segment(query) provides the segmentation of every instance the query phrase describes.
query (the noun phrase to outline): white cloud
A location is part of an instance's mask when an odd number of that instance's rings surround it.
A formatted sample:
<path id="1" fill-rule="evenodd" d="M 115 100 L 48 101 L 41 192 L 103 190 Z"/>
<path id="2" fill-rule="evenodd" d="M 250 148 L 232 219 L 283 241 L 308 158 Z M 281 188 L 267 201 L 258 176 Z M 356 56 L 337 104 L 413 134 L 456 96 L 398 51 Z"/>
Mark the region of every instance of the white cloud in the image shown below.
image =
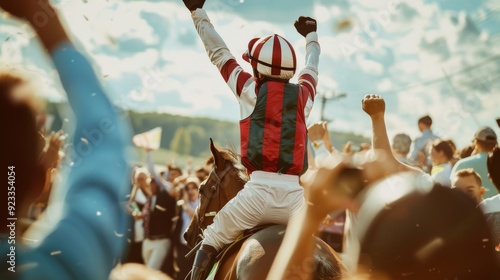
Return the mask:
<path id="1" fill-rule="evenodd" d="M 369 74 L 373 75 L 378 76 L 384 72 L 384 67 L 381 63 L 368 59 L 364 58 L 364 57 L 360 55 L 358 56 L 357 57 L 357 63 L 363 71 Z"/>

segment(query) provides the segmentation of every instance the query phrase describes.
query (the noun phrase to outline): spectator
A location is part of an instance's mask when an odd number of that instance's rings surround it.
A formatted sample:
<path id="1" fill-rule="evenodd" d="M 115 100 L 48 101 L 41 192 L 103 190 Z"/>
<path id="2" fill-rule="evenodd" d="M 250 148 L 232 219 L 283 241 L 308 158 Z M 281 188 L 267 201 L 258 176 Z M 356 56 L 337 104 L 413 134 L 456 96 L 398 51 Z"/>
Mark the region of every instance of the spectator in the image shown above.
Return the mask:
<path id="1" fill-rule="evenodd" d="M 338 253 L 342 253 L 344 223 L 345 219 L 345 210 L 341 213 L 330 213 L 323 221 L 320 226 L 318 236 Z M 330 149 L 326 144 L 331 142 L 327 128 L 327 122 L 318 122 L 308 127 L 308 135 L 315 157 L 311 162 L 315 166 L 317 161 L 318 165 L 323 161 L 325 156 L 333 152 L 333 149 Z"/>
<path id="2" fill-rule="evenodd" d="M 481 178 L 488 178 L 488 173 L 487 166 L 486 162 L 488 157 L 488 153 L 492 151 L 497 145 L 497 136 L 493 129 L 489 127 L 481 127 L 475 134 L 473 142 L 474 147 L 473 156 L 463 159 L 457 162 L 453 169 L 452 174 L 453 174 L 460 170 L 465 169 L 471 168 L 481 176 Z M 490 180 L 483 180 L 483 184 L 485 191 L 483 198 L 488 198 L 498 194 L 498 191 Z"/>
<path id="3" fill-rule="evenodd" d="M 89 63 L 72 45 L 65 32 L 56 13 L 51 7 L 47 0 L 34 1 L 22 0 L 14 1 L 0 0 L 0 7 L 14 16 L 27 19 L 38 34 L 41 42 L 50 55 L 58 72 L 72 109 L 76 118 L 76 127 L 72 143 L 76 147 L 88 146 L 86 155 L 77 159 L 68 176 L 63 218 L 55 226 L 50 234 L 45 237 L 33 248 L 27 248 L 17 238 L 16 247 L 15 274 L 5 268 L 1 272 L 1 279 L 107 279 L 111 270 L 124 251 L 124 240 L 115 234 L 125 232 L 127 227 L 127 217 L 120 207 L 121 199 L 127 195 L 126 181 L 128 166 L 125 157 L 125 139 L 129 139 L 127 128 L 123 126 L 116 112 L 103 90 Z M 1 168 L 6 171 L 8 165 L 16 165 L 10 170 L 16 174 L 16 204 L 26 209 L 30 202 L 30 195 L 40 193 L 36 185 L 45 182 L 37 176 L 37 159 L 40 153 L 39 137 L 36 130 L 34 113 L 22 102 L 16 103 L 7 96 L 12 88 L 0 88 L 0 103 L 2 115 L 3 128 L 10 128 L 10 122 L 17 127 L 7 131 L 17 133 L 8 137 L 2 137 L 1 150 Z M 94 132 L 102 137 L 99 145 L 81 142 L 85 136 L 84 132 Z M 7 264 L 10 248 L 7 242 L 0 242 L 2 264 Z M 42 26 L 35 20 L 42 7 L 49 15 Z M 8 227 L 2 227 L 2 232 L 8 234 Z M 16 117 L 13 123 L 12 116 Z"/>
<path id="4" fill-rule="evenodd" d="M 145 168 L 136 168 L 133 173 L 132 180 L 133 187 L 131 193 L 129 200 L 128 209 L 129 213 L 133 216 L 134 222 L 133 235 L 133 239 L 130 246 L 128 262 L 140 263 L 144 263 L 144 260 L 142 258 L 142 243 L 144 239 L 144 232 L 142 215 L 142 211 L 143 207 L 147 200 L 145 193 L 149 186 L 148 186 L 150 182 L 149 173 Z"/>
<path id="5" fill-rule="evenodd" d="M 445 140 L 449 145 L 452 150 L 453 155 L 450 161 L 451 166 L 453 167 L 460 158 L 458 154 L 458 152 L 455 144 L 453 140 L 449 139 Z"/>
<path id="6" fill-rule="evenodd" d="M 142 250 L 142 254 L 146 267 L 160 270 L 171 246 L 172 234 L 172 220 L 175 216 L 176 211 L 175 207 L 176 203 L 175 198 L 169 195 L 165 189 L 159 187 L 154 177 L 144 191 L 147 197 L 146 202 L 142 210 L 142 215 L 144 231 L 144 238 Z"/>
<path id="7" fill-rule="evenodd" d="M 484 187 L 482 187 L 482 180 L 479 174 L 472 169 L 463 169 L 453 174 L 452 178 L 452 188 L 459 190 L 463 192 L 472 198 L 477 205 L 483 201 L 482 195 L 485 193 Z"/>
<path id="8" fill-rule="evenodd" d="M 450 146 L 447 141 L 441 140 L 437 140 L 432 143 L 431 153 L 430 154 L 433 165 L 431 176 L 434 182 L 438 183 L 446 187 L 451 187 L 450 175 L 452 168 L 450 161 L 453 156 L 453 152 Z"/>
<path id="9" fill-rule="evenodd" d="M 483 212 L 486 216 L 487 221 L 493 234 L 496 247 L 497 257 L 500 262 L 500 194 L 496 195 L 486 199 L 479 205 Z M 487 162 L 488 175 L 491 181 L 496 187 L 500 193 L 500 148 L 496 147 L 489 155 Z"/>
<path id="10" fill-rule="evenodd" d="M 410 149 L 412 141 L 410 137 L 406 134 L 402 133 L 395 135 L 392 142 L 392 149 L 393 153 L 397 160 L 405 164 L 409 164 L 408 156 Z"/>
<path id="11" fill-rule="evenodd" d="M 172 183 L 179 177 L 183 175 L 182 169 L 178 166 L 173 164 L 169 164 L 167 167 L 168 169 L 168 177 L 167 181 L 171 183 Z"/>
<path id="12" fill-rule="evenodd" d="M 204 166 L 199 166 L 195 171 L 195 175 L 201 183 L 202 182 L 209 176 L 209 170 Z"/>
<path id="13" fill-rule="evenodd" d="M 198 178 L 194 177 L 189 177 L 186 181 L 183 190 L 183 199 L 179 201 L 179 219 L 177 220 L 176 229 L 174 235 L 174 242 L 175 250 L 177 255 L 176 262 L 179 269 L 177 273 L 176 279 L 185 279 L 185 278 L 191 269 L 193 263 L 193 259 L 186 259 L 185 256 L 190 250 L 187 245 L 187 243 L 183 236 L 191 220 L 195 213 L 195 209 L 199 206 L 199 188 L 200 182 Z"/>
<path id="14" fill-rule="evenodd" d="M 458 151 L 459 157 L 461 159 L 463 159 L 471 156 L 473 151 L 474 151 L 474 145 L 469 145 L 465 147 Z"/>
<path id="15" fill-rule="evenodd" d="M 345 161 L 339 158 L 330 157 L 325 160 L 317 171 L 311 171 L 302 177 L 308 202 L 298 217 L 290 222 L 283 242 L 267 279 L 288 279 L 299 276 L 299 279 L 311 279 L 312 270 L 304 266 L 305 260 L 311 256 L 313 251 L 311 236 L 326 213 L 349 207 L 357 209 L 357 225 L 353 230 L 360 242 L 352 242 L 346 252 L 353 253 L 347 256 L 355 259 L 360 274 L 368 279 L 399 279 L 403 277 L 410 279 L 497 279 L 499 268 L 495 261 L 492 250 L 486 248 L 492 242 L 481 214 L 472 202 L 462 194 L 443 187 L 434 187 L 417 172 L 412 171 L 389 156 L 390 147 L 387 137 L 383 135 L 385 128 L 381 98 L 373 95 L 363 99 L 363 108 L 372 118 L 374 133 L 374 148 L 381 148 L 384 152 L 376 153 L 375 161 L 364 163 L 363 176 L 368 184 L 376 182 L 354 201 L 348 197 L 351 192 L 344 192 L 332 185 L 346 166 Z M 400 171 L 411 171 L 394 175 Z"/>
<path id="16" fill-rule="evenodd" d="M 418 120 L 418 125 L 419 131 L 423 134 L 417 138 L 413 142 L 413 148 L 409 158 L 410 162 L 415 165 L 418 165 L 418 156 L 419 152 L 424 153 L 426 160 L 429 156 L 427 148 L 430 142 L 439 138 L 432 133 L 431 127 L 433 122 L 430 116 L 427 115 L 422 117 Z M 427 160 L 426 166 L 430 166 L 432 163 Z"/>

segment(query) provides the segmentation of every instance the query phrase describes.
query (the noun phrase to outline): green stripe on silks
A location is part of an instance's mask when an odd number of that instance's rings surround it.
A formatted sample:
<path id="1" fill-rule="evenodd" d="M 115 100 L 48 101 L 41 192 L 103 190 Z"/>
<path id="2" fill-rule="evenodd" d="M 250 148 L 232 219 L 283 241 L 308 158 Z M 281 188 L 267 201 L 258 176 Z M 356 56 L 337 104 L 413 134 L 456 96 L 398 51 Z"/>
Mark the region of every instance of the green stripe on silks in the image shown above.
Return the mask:
<path id="1" fill-rule="evenodd" d="M 249 138 L 247 152 L 247 157 L 251 164 L 258 169 L 262 168 L 263 164 L 262 160 L 263 150 L 263 144 L 266 113 L 267 101 L 268 88 L 268 84 L 264 83 L 259 90 L 255 107 L 250 117 L 250 125 Z"/>
<path id="2" fill-rule="evenodd" d="M 287 83 L 284 85 L 283 110 L 281 124 L 281 138 L 278 165 L 278 173 L 287 173 L 293 163 L 293 159 L 295 146 L 295 142 L 297 119 L 297 111 L 299 90 L 298 85 Z"/>
<path id="3" fill-rule="evenodd" d="M 305 173 L 307 171 L 308 167 L 308 150 L 306 146 L 304 156 L 304 160 L 302 170 L 299 175 L 301 175 Z M 306 133 L 306 138 L 308 137 Z M 305 142 L 307 145 L 307 140 Z"/>

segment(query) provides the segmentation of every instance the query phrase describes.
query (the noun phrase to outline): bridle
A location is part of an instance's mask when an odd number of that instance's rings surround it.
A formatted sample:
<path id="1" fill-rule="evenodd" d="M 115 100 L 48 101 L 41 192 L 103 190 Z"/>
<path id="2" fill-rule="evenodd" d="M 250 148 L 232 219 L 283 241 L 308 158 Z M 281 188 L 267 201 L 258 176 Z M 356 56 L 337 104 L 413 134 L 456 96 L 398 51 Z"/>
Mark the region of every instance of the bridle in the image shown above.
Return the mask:
<path id="1" fill-rule="evenodd" d="M 224 170 L 219 174 L 217 174 L 215 167 L 211 173 L 214 177 L 209 177 L 207 183 L 215 180 L 215 182 L 209 189 L 206 194 L 200 192 L 200 196 L 206 196 L 207 202 L 202 209 L 199 206 L 195 212 L 196 219 L 198 220 L 198 227 L 201 232 L 203 232 L 202 225 L 206 217 L 213 217 L 218 213 L 214 211 L 209 213 L 205 213 L 210 202 L 212 198 L 216 195 L 220 195 L 219 186 L 222 180 L 228 173 L 233 167 L 231 163 L 226 162 L 226 166 Z M 220 198 L 219 203 L 220 205 Z"/>

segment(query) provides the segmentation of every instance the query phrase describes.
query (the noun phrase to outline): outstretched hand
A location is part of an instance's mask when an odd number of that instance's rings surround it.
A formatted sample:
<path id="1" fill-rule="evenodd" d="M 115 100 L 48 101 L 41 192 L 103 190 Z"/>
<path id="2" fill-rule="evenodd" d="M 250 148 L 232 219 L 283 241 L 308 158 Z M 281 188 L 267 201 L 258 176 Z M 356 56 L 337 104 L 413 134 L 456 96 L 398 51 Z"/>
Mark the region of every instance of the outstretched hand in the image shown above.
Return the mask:
<path id="1" fill-rule="evenodd" d="M 339 188 L 335 187 L 341 172 L 346 169 L 347 165 L 345 159 L 341 156 L 331 156 L 326 159 L 314 170 L 309 170 L 300 178 L 302 187 L 303 185 L 308 206 L 311 210 L 310 212 L 316 221 L 322 221 L 329 213 L 341 210 L 350 207 L 352 204 L 353 199 L 350 195 Z"/>
<path id="2" fill-rule="evenodd" d="M 372 119 L 374 118 L 383 117 L 385 112 L 385 102 L 383 98 L 381 96 L 372 94 L 367 94 L 362 100 L 362 108 Z"/>
<path id="3" fill-rule="evenodd" d="M 317 28 L 317 24 L 316 20 L 310 17 L 306 17 L 302 16 L 295 21 L 294 25 L 298 33 L 305 37 L 310 33 L 312 32 L 316 32 Z"/>
<path id="4" fill-rule="evenodd" d="M 202 8 L 205 2 L 205 0 L 183 0 L 184 3 L 187 8 L 191 11 L 193 11 L 197 9 L 198 8 Z"/>
<path id="5" fill-rule="evenodd" d="M 45 169 L 53 168 L 57 167 L 57 163 L 59 159 L 59 152 L 64 142 L 64 132 L 62 131 L 55 132 L 57 133 L 52 132 L 49 136 L 49 141 L 47 147 L 45 148 L 43 153 L 41 157 L 41 162 Z"/>
<path id="6" fill-rule="evenodd" d="M 324 140 L 324 137 L 327 132 L 326 123 L 327 122 L 321 121 L 323 122 L 318 122 L 308 127 L 308 134 L 309 138 L 311 141 Z"/>

